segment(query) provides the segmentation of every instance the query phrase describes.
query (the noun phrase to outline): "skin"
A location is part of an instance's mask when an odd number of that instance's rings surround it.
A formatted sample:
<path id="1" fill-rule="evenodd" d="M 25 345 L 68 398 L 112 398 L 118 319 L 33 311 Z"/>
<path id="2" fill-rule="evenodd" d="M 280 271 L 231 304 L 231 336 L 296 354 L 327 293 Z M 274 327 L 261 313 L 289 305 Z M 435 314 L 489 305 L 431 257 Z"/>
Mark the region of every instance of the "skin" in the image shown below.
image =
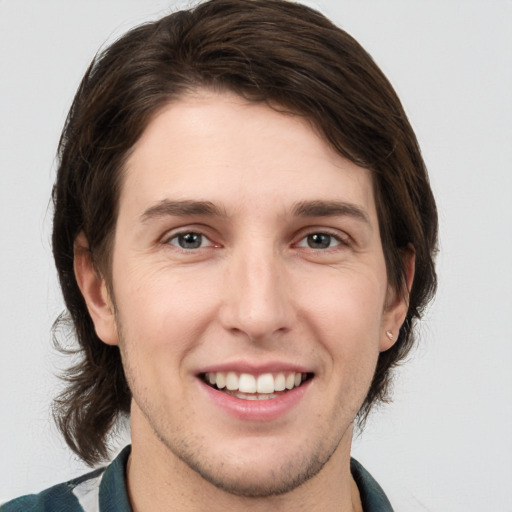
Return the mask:
<path id="1" fill-rule="evenodd" d="M 360 510 L 359 496 L 349 470 L 353 422 L 369 388 L 379 353 L 393 345 L 385 331 L 398 332 L 407 310 L 406 299 L 388 285 L 370 172 L 337 155 L 303 118 L 278 112 L 263 104 L 250 103 L 233 94 L 200 91 L 168 106 L 155 115 L 127 161 L 112 255 L 112 298 L 103 279 L 92 267 L 82 234 L 77 240 L 75 271 L 99 336 L 106 344 L 119 345 L 133 397 L 131 417 L 132 451 L 126 477 L 134 511 L 159 510 L 285 510 Z M 252 365 L 297 365 L 314 375 L 302 396 L 289 410 L 269 422 L 235 418 L 211 401 L 197 373 L 210 365 L 242 363 Z M 175 206 L 180 201 L 206 202 L 218 212 L 184 212 Z M 197 233 L 200 246 L 192 249 L 182 247 L 185 233 Z M 412 255 L 406 263 L 410 287 L 414 264 Z M 298 208 L 298 205 L 323 204 L 323 209 Z"/>

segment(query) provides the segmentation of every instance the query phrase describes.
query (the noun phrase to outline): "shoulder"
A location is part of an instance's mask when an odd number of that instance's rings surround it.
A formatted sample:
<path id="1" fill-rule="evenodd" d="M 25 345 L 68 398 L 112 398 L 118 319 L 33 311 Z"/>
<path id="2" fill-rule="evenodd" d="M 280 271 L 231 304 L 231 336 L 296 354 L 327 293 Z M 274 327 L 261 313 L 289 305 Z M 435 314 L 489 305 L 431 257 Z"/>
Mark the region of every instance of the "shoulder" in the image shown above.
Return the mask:
<path id="1" fill-rule="evenodd" d="M 45 490 L 38 494 L 27 495 L 15 499 L 0 506 L 0 512 L 88 512 L 88 509 L 83 506 L 88 501 L 92 503 L 97 498 L 100 484 L 104 469 L 99 469 L 78 478 L 56 485 Z"/>
<path id="2" fill-rule="evenodd" d="M 131 512 L 124 478 L 126 465 L 130 452 L 131 447 L 127 446 L 119 454 L 106 468 L 98 469 L 80 477 L 47 489 L 38 494 L 23 496 L 0 506 L 0 512 L 112 512 Z"/>

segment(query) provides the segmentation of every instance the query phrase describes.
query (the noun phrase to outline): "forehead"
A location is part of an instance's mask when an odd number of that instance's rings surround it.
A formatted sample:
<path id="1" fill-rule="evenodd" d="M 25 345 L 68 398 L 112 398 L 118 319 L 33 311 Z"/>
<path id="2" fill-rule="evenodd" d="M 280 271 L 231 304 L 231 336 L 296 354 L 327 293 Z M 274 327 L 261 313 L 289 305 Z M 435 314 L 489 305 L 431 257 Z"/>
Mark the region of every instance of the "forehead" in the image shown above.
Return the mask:
<path id="1" fill-rule="evenodd" d="M 201 91 L 168 105 L 156 114 L 135 146 L 126 164 L 120 202 L 120 210 L 129 202 L 132 207 L 147 208 L 148 204 L 170 199 L 185 200 L 189 199 L 210 201 L 228 208 L 261 211 L 265 208 L 281 209 L 301 201 L 323 200 L 328 201 L 350 201 L 367 210 L 370 216 L 376 216 L 371 173 L 339 155 L 313 128 L 309 121 L 300 116 L 279 111 L 261 103 L 250 102 L 234 94 Z"/>

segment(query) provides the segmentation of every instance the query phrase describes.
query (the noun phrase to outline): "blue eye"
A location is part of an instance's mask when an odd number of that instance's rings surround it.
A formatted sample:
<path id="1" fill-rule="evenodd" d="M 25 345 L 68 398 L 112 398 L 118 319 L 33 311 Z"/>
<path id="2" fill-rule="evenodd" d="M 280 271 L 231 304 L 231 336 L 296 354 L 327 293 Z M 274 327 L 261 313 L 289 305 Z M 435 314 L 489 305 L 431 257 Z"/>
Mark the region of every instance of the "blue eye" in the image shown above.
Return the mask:
<path id="1" fill-rule="evenodd" d="M 327 233 L 312 233 L 303 238 L 297 245 L 300 247 L 307 247 L 313 249 L 327 249 L 341 244 L 340 240 L 336 237 Z"/>
<path id="2" fill-rule="evenodd" d="M 199 233 L 193 232 L 186 232 L 184 233 L 180 233 L 171 238 L 169 241 L 170 244 L 175 245 L 183 249 L 188 250 L 196 249 L 204 247 L 211 244 L 207 238 L 203 235 Z"/>

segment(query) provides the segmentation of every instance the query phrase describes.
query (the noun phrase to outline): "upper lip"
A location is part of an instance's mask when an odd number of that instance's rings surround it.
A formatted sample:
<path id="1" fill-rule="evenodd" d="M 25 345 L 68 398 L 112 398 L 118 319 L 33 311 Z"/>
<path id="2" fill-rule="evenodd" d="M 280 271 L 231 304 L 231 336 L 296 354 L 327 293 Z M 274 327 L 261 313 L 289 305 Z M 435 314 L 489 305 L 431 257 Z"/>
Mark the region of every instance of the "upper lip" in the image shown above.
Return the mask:
<path id="1" fill-rule="evenodd" d="M 271 361 L 259 363 L 239 360 L 238 361 L 224 362 L 222 363 L 209 365 L 202 368 L 197 372 L 200 375 L 205 373 L 224 372 L 228 372 L 245 373 L 254 375 L 258 375 L 268 373 L 288 373 L 292 372 L 299 373 L 313 373 L 310 367 L 282 361 Z"/>

